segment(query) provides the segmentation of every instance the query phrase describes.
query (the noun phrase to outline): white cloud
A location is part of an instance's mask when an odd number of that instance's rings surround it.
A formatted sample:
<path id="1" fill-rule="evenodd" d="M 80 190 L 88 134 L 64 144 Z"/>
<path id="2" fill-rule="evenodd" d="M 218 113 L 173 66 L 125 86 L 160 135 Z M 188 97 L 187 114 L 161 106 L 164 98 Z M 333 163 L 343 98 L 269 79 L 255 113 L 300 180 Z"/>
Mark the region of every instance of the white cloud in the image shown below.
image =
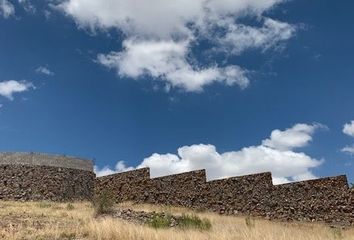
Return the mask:
<path id="1" fill-rule="evenodd" d="M 354 137 L 354 120 L 352 121 L 351 122 L 344 125 L 343 128 L 343 133 L 349 136 Z"/>
<path id="2" fill-rule="evenodd" d="M 6 81 L 0 82 L 0 96 L 6 97 L 7 98 L 11 100 L 13 100 L 13 94 L 18 93 L 20 93 L 28 90 L 32 88 L 33 89 L 35 88 L 33 84 L 29 82 L 25 81 L 8 80 L 10 81 Z"/>
<path id="3" fill-rule="evenodd" d="M 188 42 L 176 42 L 171 40 L 167 41 L 145 41 L 141 42 L 128 39 L 123 42 L 124 51 L 120 52 L 112 52 L 107 55 L 99 54 L 98 61 L 102 64 L 111 68 L 117 68 L 119 74 L 123 76 L 128 76 L 134 78 L 147 74 L 155 78 L 159 78 L 165 81 L 169 85 L 176 87 L 180 87 L 188 91 L 201 91 L 204 86 L 216 82 L 224 82 L 228 85 L 232 85 L 236 84 L 243 88 L 248 87 L 249 81 L 246 75 L 246 71 L 237 66 L 228 66 L 224 68 L 217 67 L 199 68 L 194 67 L 186 60 L 189 50 Z"/>
<path id="4" fill-rule="evenodd" d="M 347 146 L 340 150 L 343 152 L 351 155 L 354 155 L 354 145 L 352 146 Z"/>
<path id="5" fill-rule="evenodd" d="M 73 18 L 80 28 L 88 28 L 94 31 L 99 29 L 104 31 L 112 28 L 122 32 L 124 38 L 122 51 L 98 55 L 98 62 L 111 68 L 116 68 L 119 74 L 136 79 L 147 74 L 155 79 L 164 81 L 168 85 L 184 89 L 188 91 L 201 91 L 203 87 L 215 82 L 222 82 L 228 85 L 237 85 L 244 89 L 250 82 L 246 75 L 247 71 L 238 66 L 220 66 L 214 62 L 201 64 L 193 56 L 193 50 L 201 39 L 208 39 L 212 44 L 211 48 L 224 49 L 229 54 L 238 54 L 250 48 L 260 48 L 264 50 L 276 45 L 280 42 L 289 39 L 295 33 L 295 28 L 289 24 L 263 17 L 264 12 L 274 7 L 284 0 L 196 0 L 192 1 L 186 0 L 173 1 L 159 0 L 64 0 L 57 7 Z M 239 19 L 246 16 L 254 17 L 261 26 L 252 26 L 239 23 Z"/>
<path id="6" fill-rule="evenodd" d="M 95 165 L 94 170 L 95 173 L 98 177 L 112 174 L 119 172 L 127 171 L 132 170 L 134 170 L 134 168 L 130 167 L 126 167 L 125 163 L 122 161 L 118 161 L 114 169 L 113 170 L 106 166 L 101 169 Z"/>
<path id="7" fill-rule="evenodd" d="M 351 137 L 354 137 L 354 120 L 349 123 L 344 124 L 343 129 L 343 133 Z M 352 146 L 347 146 L 341 149 L 342 152 L 345 153 L 352 155 L 354 155 L 354 145 Z"/>
<path id="8" fill-rule="evenodd" d="M 292 150 L 296 148 L 303 147 L 307 145 L 312 139 L 312 135 L 317 128 L 324 127 L 319 124 L 310 125 L 304 124 L 297 124 L 291 128 L 287 129 L 283 131 L 277 130 L 272 131 L 271 135 L 269 139 L 263 140 L 262 145 L 279 150 L 283 151 Z"/>
<path id="9" fill-rule="evenodd" d="M 274 130 L 280 134 L 281 138 L 271 136 L 269 141 L 263 141 L 262 145 L 246 147 L 239 150 L 219 153 L 214 145 L 199 144 L 188 146 L 184 146 L 178 149 L 176 154 L 169 153 L 165 154 L 154 153 L 149 157 L 144 159 L 136 168 L 150 167 L 151 176 L 155 177 L 195 170 L 200 169 L 207 169 L 207 176 L 209 180 L 233 176 L 237 176 L 268 171 L 272 171 L 273 181 L 276 184 L 292 181 L 296 181 L 312 179 L 317 177 L 311 172 L 312 168 L 318 167 L 323 161 L 311 157 L 301 152 L 296 152 L 292 150 L 297 147 L 307 145 L 310 141 L 314 132 L 318 125 L 297 124 L 293 127 L 284 131 Z M 275 144 L 271 147 L 264 145 L 264 142 L 277 140 Z M 283 138 L 284 144 L 280 143 Z M 298 139 L 302 135 L 301 140 Z M 122 168 L 123 172 L 126 169 Z"/>
<path id="10" fill-rule="evenodd" d="M 41 66 L 39 67 L 35 70 L 37 73 L 38 73 L 50 76 L 53 76 L 54 74 L 54 72 L 53 72 L 46 67 L 45 66 Z"/>
<path id="11" fill-rule="evenodd" d="M 3 16 L 5 18 L 11 17 L 10 16 L 15 14 L 15 9 L 13 5 L 13 4 L 6 0 L 0 0 L 0 16 Z"/>
<path id="12" fill-rule="evenodd" d="M 231 19 L 224 20 L 218 24 L 224 26 L 226 30 L 226 34 L 222 35 L 223 36 L 217 38 L 217 40 L 223 49 L 231 52 L 238 55 L 244 51 L 249 49 L 258 48 L 265 50 L 277 45 L 277 43 L 290 39 L 293 35 L 296 29 L 295 27 L 287 23 L 281 22 L 267 18 L 265 18 L 263 26 L 258 28 L 241 24 L 234 24 Z"/>

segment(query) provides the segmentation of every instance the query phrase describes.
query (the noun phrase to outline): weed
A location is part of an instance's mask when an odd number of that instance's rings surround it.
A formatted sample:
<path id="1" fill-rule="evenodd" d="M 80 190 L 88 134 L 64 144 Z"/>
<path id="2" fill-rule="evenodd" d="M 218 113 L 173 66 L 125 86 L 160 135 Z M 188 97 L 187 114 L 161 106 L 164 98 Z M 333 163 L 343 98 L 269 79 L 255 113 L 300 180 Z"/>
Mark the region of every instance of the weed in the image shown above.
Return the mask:
<path id="1" fill-rule="evenodd" d="M 67 210 L 71 210 L 75 209 L 74 205 L 70 203 L 68 203 L 66 207 Z"/>
<path id="2" fill-rule="evenodd" d="M 76 239 L 76 234 L 74 233 L 61 233 L 60 235 L 60 239 L 67 240 L 72 240 Z"/>
<path id="3" fill-rule="evenodd" d="M 153 216 L 153 217 L 148 223 L 149 226 L 154 228 L 157 229 L 164 228 L 168 228 L 175 225 L 179 228 L 184 229 L 208 230 L 211 228 L 211 224 L 209 220 L 205 218 L 203 219 L 200 218 L 196 215 L 183 215 L 180 217 L 174 218 L 172 215 L 168 214 L 165 215 L 157 214 Z"/>
<path id="4" fill-rule="evenodd" d="M 41 202 L 38 204 L 39 208 L 49 208 L 53 205 L 51 203 L 47 202 Z"/>
<path id="5" fill-rule="evenodd" d="M 162 216 L 162 215 L 157 214 L 153 216 L 153 217 L 148 223 L 149 226 L 156 229 L 165 228 L 169 228 L 171 224 L 171 216 L 169 215 Z"/>
<path id="6" fill-rule="evenodd" d="M 95 214 L 97 215 L 111 213 L 113 210 L 114 202 L 115 204 L 114 197 L 111 192 L 107 191 L 104 191 L 94 197 L 93 204 L 95 210 Z"/>
<path id="7" fill-rule="evenodd" d="M 196 215 L 181 215 L 183 216 L 179 219 L 178 220 L 178 225 L 180 228 L 189 229 L 208 230 L 211 228 L 211 221 L 210 223 L 209 219 L 205 218 L 202 219 Z"/>
<path id="8" fill-rule="evenodd" d="M 255 220 L 249 216 L 248 215 L 245 219 L 245 223 L 248 228 L 254 228 L 255 226 Z"/>

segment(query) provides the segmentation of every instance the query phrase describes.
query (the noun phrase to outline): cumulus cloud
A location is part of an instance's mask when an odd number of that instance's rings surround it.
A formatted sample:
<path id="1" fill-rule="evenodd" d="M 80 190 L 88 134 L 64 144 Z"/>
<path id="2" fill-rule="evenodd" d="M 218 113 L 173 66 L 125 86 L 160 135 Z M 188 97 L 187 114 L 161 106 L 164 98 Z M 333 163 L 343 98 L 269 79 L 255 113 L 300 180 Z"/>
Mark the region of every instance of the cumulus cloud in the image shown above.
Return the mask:
<path id="1" fill-rule="evenodd" d="M 354 120 L 349 123 L 344 124 L 343 129 L 343 133 L 351 137 L 354 137 Z M 352 146 L 347 146 L 341 149 L 342 152 L 345 153 L 352 155 L 354 155 L 354 145 Z"/>
<path id="2" fill-rule="evenodd" d="M 354 145 L 352 146 L 347 146 L 341 149 L 342 152 L 352 155 L 354 155 Z"/>
<path id="3" fill-rule="evenodd" d="M 343 133 L 349 136 L 354 137 L 354 120 L 349 123 L 346 123 L 343 127 Z"/>
<path id="4" fill-rule="evenodd" d="M 7 98 L 11 100 L 13 100 L 13 96 L 15 93 L 19 93 L 27 91 L 32 88 L 33 89 L 35 88 L 33 84 L 30 82 L 25 81 L 7 80 L 9 81 L 4 81 L 0 82 L 0 96 L 6 97 Z"/>
<path id="5" fill-rule="evenodd" d="M 11 17 L 10 16 L 15 14 L 15 9 L 13 4 L 6 0 L 0 0 L 0 16 L 2 16 L 5 18 Z"/>
<path id="6" fill-rule="evenodd" d="M 44 66 L 39 66 L 41 67 L 38 67 L 35 71 L 38 73 L 50 76 L 53 76 L 54 74 L 55 73 L 51 71 L 51 70 Z"/>
<path id="7" fill-rule="evenodd" d="M 284 0 L 261 0 L 255 1 L 233 0 L 201 0 L 189 1 L 185 0 L 171 1 L 151 0 L 153 1 L 135 0 L 64 0 L 56 6 L 67 15 L 72 17 L 80 28 L 87 28 L 93 31 L 100 30 L 116 29 L 123 33 L 123 50 L 114 52 L 98 54 L 98 62 L 111 68 L 115 68 L 119 75 L 136 79 L 146 75 L 158 80 L 162 80 L 168 85 L 181 88 L 188 91 L 201 91 L 204 86 L 217 82 L 221 82 L 227 85 L 237 85 L 244 89 L 249 83 L 247 71 L 238 66 L 224 64 L 221 66 L 215 62 L 199 63 L 193 55 L 193 50 L 203 38 L 211 44 L 210 49 L 224 49 L 229 54 L 239 54 L 247 49 L 254 48 L 268 49 L 292 37 L 295 31 L 295 27 L 289 24 L 272 19 L 263 16 L 264 12 L 276 6 Z M 258 22 L 254 25 L 241 24 L 241 19 L 245 17 L 253 17 Z"/>
<path id="8" fill-rule="evenodd" d="M 296 148 L 303 147 L 307 145 L 312 139 L 312 135 L 316 129 L 323 126 L 319 124 L 310 125 L 304 124 L 297 124 L 291 128 L 287 129 L 283 131 L 277 130 L 272 131 L 270 138 L 262 141 L 262 145 L 279 150 L 283 151 L 292 150 Z"/>
<path id="9" fill-rule="evenodd" d="M 99 177 L 102 176 L 113 174 L 119 172 L 134 170 L 134 168 L 132 167 L 127 167 L 124 162 L 125 161 L 118 161 L 114 169 L 110 169 L 109 166 L 104 166 L 104 167 L 100 169 L 99 167 L 95 166 L 94 169 L 95 174 Z"/>
<path id="10" fill-rule="evenodd" d="M 297 125 L 283 131 L 278 130 L 274 130 L 270 138 L 263 141 L 261 145 L 246 147 L 239 150 L 219 153 L 214 145 L 206 144 L 197 144 L 178 148 L 177 154 L 171 153 L 163 154 L 155 153 L 143 160 L 136 168 L 150 167 L 151 176 L 155 177 L 195 170 L 200 169 L 206 169 L 208 180 L 250 174 L 268 171 L 272 171 L 273 181 L 275 184 L 312 179 L 316 178 L 312 171 L 312 169 L 322 164 L 323 160 L 319 160 L 311 157 L 302 152 L 296 152 L 294 149 L 308 145 L 311 140 L 315 130 L 318 128 L 318 124 L 311 125 L 303 124 L 295 124 Z M 112 170 L 110 173 L 118 171 Z M 272 140 L 273 144 L 269 146 Z M 126 171 L 123 167 L 121 170 Z M 280 143 L 283 139 L 284 143 Z M 129 170 L 133 169 L 130 166 Z"/>
<path id="11" fill-rule="evenodd" d="M 102 64 L 108 67 L 117 69 L 119 74 L 123 76 L 128 76 L 136 79 L 142 75 L 147 74 L 155 78 L 159 78 L 165 81 L 167 85 L 183 88 L 188 91 L 201 91 L 204 86 L 216 82 L 224 82 L 228 85 L 232 85 L 236 84 L 243 88 L 248 87 L 249 81 L 246 75 L 246 71 L 237 66 L 229 66 L 222 68 L 216 66 L 204 68 L 197 68 L 188 63 L 186 57 L 189 51 L 189 47 L 187 42 L 163 41 L 141 41 L 127 40 L 123 42 L 124 50 L 121 52 L 112 52 L 107 55 L 102 54 L 98 55 L 98 61 Z"/>

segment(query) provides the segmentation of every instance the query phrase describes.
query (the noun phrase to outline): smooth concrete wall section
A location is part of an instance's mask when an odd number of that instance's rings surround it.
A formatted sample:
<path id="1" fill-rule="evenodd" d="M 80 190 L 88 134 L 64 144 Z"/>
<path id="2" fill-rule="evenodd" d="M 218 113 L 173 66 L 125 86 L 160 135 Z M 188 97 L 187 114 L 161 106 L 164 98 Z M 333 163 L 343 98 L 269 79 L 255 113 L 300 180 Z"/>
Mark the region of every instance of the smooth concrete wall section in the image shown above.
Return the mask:
<path id="1" fill-rule="evenodd" d="M 0 153 L 0 165 L 22 165 L 41 166 L 45 166 L 58 167 L 74 169 L 89 171 L 93 172 L 93 162 L 89 160 L 85 160 L 77 158 L 58 155 L 52 155 L 36 153 Z"/>
<path id="2" fill-rule="evenodd" d="M 346 176 L 342 176 L 299 182 L 273 186 L 271 173 L 263 173 L 224 179 L 207 182 L 205 178 L 205 171 L 203 170 L 150 179 L 148 175 L 148 169 L 141 169 L 133 171 L 97 178 L 96 183 L 95 193 L 99 194 L 104 190 L 112 190 L 118 202 L 127 200 L 139 203 L 149 203 L 180 206 L 212 211 L 222 214 L 245 215 L 264 217 L 268 219 L 318 221 L 347 225 L 354 225 L 354 188 L 349 189 Z"/>

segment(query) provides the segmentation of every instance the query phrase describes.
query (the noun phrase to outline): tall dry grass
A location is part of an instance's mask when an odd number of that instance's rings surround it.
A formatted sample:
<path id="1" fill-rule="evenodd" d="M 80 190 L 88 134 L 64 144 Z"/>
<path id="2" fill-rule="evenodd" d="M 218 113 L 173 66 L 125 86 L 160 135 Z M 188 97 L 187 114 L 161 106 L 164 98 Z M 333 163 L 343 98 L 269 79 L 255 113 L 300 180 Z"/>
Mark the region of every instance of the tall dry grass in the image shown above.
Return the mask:
<path id="1" fill-rule="evenodd" d="M 238 217 L 222 216 L 211 213 L 194 212 L 202 218 L 208 218 L 211 222 L 212 226 L 211 230 L 207 231 L 172 229 L 166 229 L 156 230 L 147 226 L 137 225 L 120 220 L 108 217 L 94 218 L 94 211 L 90 203 L 85 202 L 79 203 L 72 203 L 70 207 L 66 203 L 26 202 L 22 203 L 18 202 L 0 202 L 0 239 L 4 239 L 8 240 L 19 239 L 43 240 L 50 239 L 113 240 L 206 240 L 210 239 L 225 240 L 303 240 L 350 239 L 354 240 L 354 229 L 343 230 L 330 228 L 330 227 L 318 224 L 292 223 L 286 223 L 272 222 L 264 220 L 251 220 L 252 224 L 248 224 L 244 217 Z M 137 210 L 158 211 L 163 211 L 175 214 L 191 213 L 189 209 L 143 205 L 134 205 L 126 203 L 116 207 L 129 207 Z"/>

